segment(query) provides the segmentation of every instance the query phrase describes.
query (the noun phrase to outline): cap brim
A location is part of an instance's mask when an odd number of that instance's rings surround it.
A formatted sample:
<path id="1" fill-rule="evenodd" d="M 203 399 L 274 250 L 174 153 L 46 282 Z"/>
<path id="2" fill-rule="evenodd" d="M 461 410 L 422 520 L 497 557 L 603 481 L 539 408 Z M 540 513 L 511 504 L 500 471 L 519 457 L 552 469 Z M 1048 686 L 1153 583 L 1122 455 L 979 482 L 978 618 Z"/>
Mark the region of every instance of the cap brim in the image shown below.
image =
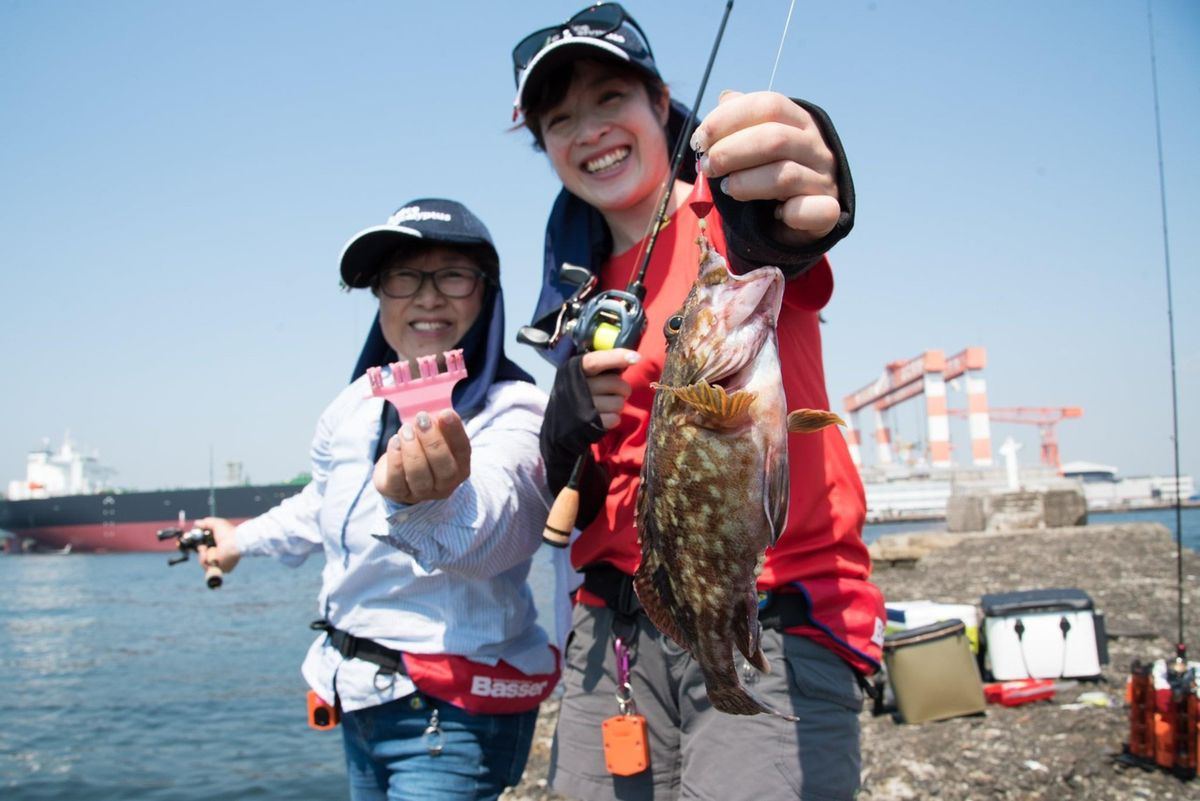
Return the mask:
<path id="1" fill-rule="evenodd" d="M 366 229 L 354 237 L 344 246 L 340 261 L 340 267 L 343 284 L 351 288 L 364 288 L 369 286 L 384 259 L 403 249 L 420 243 L 441 244 L 453 247 L 485 248 L 490 251 L 493 264 L 478 264 L 489 275 L 497 271 L 499 262 L 498 254 L 492 244 L 476 236 L 463 236 L 446 233 L 428 237 L 415 229 L 404 226 L 386 225 Z"/>
<path id="2" fill-rule="evenodd" d="M 575 50 L 585 47 L 592 51 L 589 55 L 597 56 L 603 54 L 614 60 L 643 69 L 641 65 L 636 63 L 625 50 L 615 44 L 601 39 L 580 36 L 559 39 L 541 50 L 521 73 L 518 83 L 514 104 L 515 111 L 523 114 L 524 107 L 523 96 L 527 89 L 535 85 L 555 68 L 566 62 L 584 57 Z"/>
<path id="3" fill-rule="evenodd" d="M 417 230 L 400 226 L 390 225 L 369 228 L 359 233 L 344 246 L 340 261 L 341 276 L 344 284 L 352 288 L 363 288 L 369 286 L 383 259 L 406 244 L 413 244 L 423 240 L 422 234 Z"/>

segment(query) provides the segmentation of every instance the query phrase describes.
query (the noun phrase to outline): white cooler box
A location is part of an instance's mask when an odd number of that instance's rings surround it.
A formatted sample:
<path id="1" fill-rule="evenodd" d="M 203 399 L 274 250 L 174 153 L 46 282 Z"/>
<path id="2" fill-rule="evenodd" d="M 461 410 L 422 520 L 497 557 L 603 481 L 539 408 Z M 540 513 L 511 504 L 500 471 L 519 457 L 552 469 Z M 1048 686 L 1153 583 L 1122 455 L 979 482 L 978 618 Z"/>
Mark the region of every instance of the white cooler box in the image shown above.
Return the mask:
<path id="1" fill-rule="evenodd" d="M 990 594 L 981 597 L 985 662 L 994 681 L 1030 678 L 1098 678 L 1101 674 L 1101 664 L 1108 661 L 1103 615 L 1095 612 L 1092 599 L 1084 590 L 1065 588 Z"/>

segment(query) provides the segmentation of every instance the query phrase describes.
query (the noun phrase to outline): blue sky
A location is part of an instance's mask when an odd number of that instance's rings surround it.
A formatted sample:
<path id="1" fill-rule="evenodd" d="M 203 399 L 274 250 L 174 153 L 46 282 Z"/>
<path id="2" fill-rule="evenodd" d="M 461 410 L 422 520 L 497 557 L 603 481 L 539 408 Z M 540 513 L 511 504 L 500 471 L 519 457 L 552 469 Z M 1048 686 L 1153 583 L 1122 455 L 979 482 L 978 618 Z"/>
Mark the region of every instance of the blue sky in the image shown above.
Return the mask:
<path id="1" fill-rule="evenodd" d="M 544 218 L 559 186 L 524 132 L 509 131 L 513 85 L 508 51 L 523 34 L 569 17 L 581 2 L 111 2 L 0 0 L 0 331 L 5 377 L 0 398 L 0 485 L 22 474 L 25 451 L 66 432 L 117 470 L 118 485 L 140 488 L 207 484 L 210 447 L 217 463 L 238 459 L 254 481 L 284 480 L 304 470 L 316 416 L 346 381 L 373 311 L 369 294 L 338 291 L 337 259 L 344 241 L 412 198 L 437 194 L 462 199 L 488 223 L 501 251 L 510 331 L 529 319 L 535 295 Z M 819 103 L 833 115 L 849 155 L 858 195 L 857 228 L 831 255 L 839 283 L 824 326 L 827 383 L 833 403 L 877 377 L 886 363 L 934 349 L 988 348 L 988 391 L 992 405 L 1082 405 L 1085 417 L 1059 426 L 1063 457 L 1112 463 L 1125 475 L 1171 472 L 1171 414 L 1165 279 L 1146 5 L 1142 2 L 797 2 L 774 88 Z M 1153 4 L 1173 276 L 1183 471 L 1200 478 L 1200 269 L 1200 6 L 1191 0 L 1156 0 Z M 678 97 L 692 102 L 725 4 L 717 0 L 626 3 L 650 36 L 661 70 Z M 734 8 L 702 108 L 711 109 L 720 90 L 766 88 L 788 10 L 788 0 L 740 0 Z M 1033 428 L 996 425 L 995 446 L 1009 433 L 1024 443 L 1022 462 L 1037 459 Z M 508 351 L 548 386 L 551 374 L 536 354 L 509 339 Z M 918 437 L 919 407 L 909 404 L 894 415 L 900 437 Z M 954 428 L 956 461 L 968 459 L 966 431 Z"/>

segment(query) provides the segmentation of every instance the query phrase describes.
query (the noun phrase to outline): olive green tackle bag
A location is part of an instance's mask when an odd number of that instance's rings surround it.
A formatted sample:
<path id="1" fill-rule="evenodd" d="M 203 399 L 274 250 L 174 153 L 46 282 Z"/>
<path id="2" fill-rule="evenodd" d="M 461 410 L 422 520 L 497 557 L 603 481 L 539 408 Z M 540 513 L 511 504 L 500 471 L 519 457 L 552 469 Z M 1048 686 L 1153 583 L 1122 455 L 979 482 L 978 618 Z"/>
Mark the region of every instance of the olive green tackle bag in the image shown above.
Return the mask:
<path id="1" fill-rule="evenodd" d="M 953 619 L 895 633 L 884 637 L 884 658 L 888 678 L 898 712 L 905 722 L 916 723 L 982 713 L 986 706 L 979 669 L 970 647 L 965 625 L 961 620 Z"/>

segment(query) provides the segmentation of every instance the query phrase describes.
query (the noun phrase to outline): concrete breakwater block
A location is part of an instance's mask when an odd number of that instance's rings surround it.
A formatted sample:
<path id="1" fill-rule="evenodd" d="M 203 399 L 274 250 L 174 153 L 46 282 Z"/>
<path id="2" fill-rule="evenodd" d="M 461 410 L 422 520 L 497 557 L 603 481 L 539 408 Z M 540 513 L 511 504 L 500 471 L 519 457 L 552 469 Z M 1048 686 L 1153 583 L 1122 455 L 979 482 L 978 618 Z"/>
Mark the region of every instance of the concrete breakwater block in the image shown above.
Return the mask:
<path id="1" fill-rule="evenodd" d="M 868 548 L 871 559 L 875 564 L 886 563 L 896 567 L 911 564 L 934 550 L 953 546 L 962 540 L 963 535 L 940 532 L 916 532 L 918 533 L 886 535 L 871 543 Z"/>
<path id="2" fill-rule="evenodd" d="M 1081 490 L 1074 488 L 1057 489 L 996 492 L 965 492 L 952 495 L 947 502 L 947 530 L 951 532 L 986 531 L 1008 531 L 1068 527 L 1087 524 L 1086 498 Z"/>

